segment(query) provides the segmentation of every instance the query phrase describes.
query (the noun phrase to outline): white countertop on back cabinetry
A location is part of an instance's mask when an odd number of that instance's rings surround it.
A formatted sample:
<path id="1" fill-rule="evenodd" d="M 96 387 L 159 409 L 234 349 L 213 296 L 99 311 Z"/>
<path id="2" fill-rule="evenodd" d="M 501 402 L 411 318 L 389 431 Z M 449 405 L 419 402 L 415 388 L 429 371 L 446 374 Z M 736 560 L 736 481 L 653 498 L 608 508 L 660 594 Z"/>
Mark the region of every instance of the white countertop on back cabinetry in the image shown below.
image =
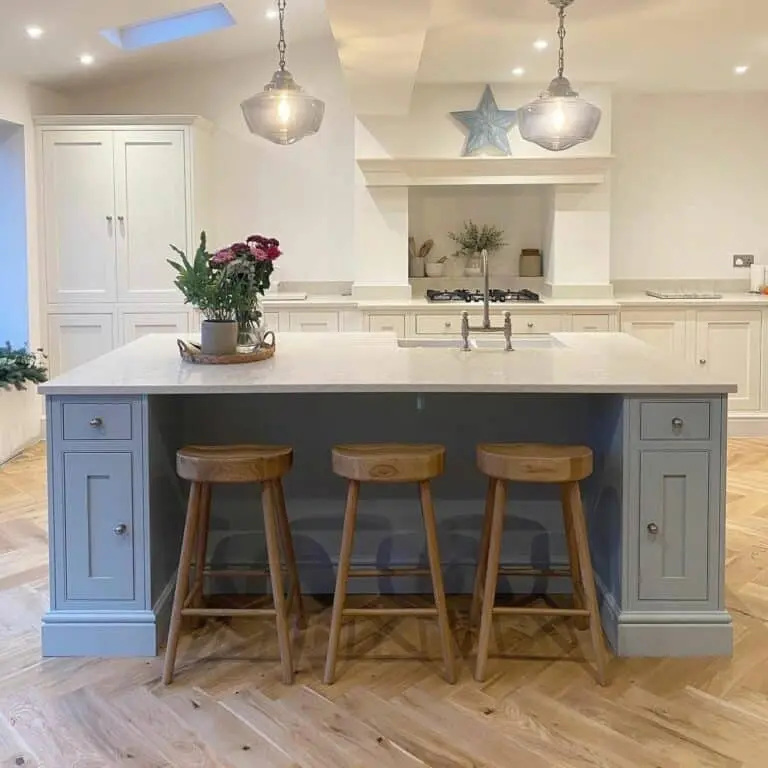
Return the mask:
<path id="1" fill-rule="evenodd" d="M 757 309 L 768 308 L 768 296 L 748 293 L 723 293 L 721 299 L 660 299 L 642 294 L 634 294 L 616 295 L 615 300 L 621 308 L 657 308 L 672 307 L 676 308 L 687 307 L 699 308 L 704 307 L 710 308 L 725 307 L 731 308 L 738 307 L 746 309 Z"/>
<path id="2" fill-rule="evenodd" d="M 184 363 L 180 359 L 174 335 L 149 335 L 67 373 L 38 388 L 44 394 L 110 395 L 341 392 L 407 392 L 582 393 L 697 395 L 736 392 L 733 383 L 715 379 L 625 334 L 553 334 L 561 346 L 553 348 L 521 348 L 513 352 L 503 352 L 501 335 L 497 349 L 465 352 L 455 348 L 401 348 L 394 335 L 377 333 L 282 333 L 278 335 L 276 357 L 263 362 L 244 365 L 207 366 Z"/>

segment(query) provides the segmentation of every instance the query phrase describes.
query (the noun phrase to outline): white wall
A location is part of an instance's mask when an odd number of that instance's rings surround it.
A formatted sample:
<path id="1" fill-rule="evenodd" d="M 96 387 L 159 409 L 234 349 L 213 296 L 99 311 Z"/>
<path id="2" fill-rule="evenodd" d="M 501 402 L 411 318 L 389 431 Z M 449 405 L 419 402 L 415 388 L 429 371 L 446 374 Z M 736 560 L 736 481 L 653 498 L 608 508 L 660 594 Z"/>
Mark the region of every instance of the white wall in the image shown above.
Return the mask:
<path id="1" fill-rule="evenodd" d="M 289 67 L 300 84 L 309 92 L 326 102 L 326 118 L 319 134 L 290 147 L 278 147 L 248 133 L 239 106 L 242 100 L 261 90 L 276 68 L 273 52 L 250 58 L 154 75 L 100 89 L 72 92 L 69 112 L 80 114 L 195 114 L 214 122 L 212 196 L 214 201 L 213 220 L 209 227 L 224 241 L 239 240 L 255 232 L 274 235 L 282 240 L 285 252 L 277 273 L 280 280 L 321 281 L 351 281 L 353 265 L 354 170 L 354 121 L 331 33 L 326 40 L 290 46 Z"/>
<path id="2" fill-rule="evenodd" d="M 419 244 L 430 238 L 435 241 L 435 254 L 451 256 L 459 247 L 447 236 L 450 231 L 458 232 L 462 229 L 464 221 L 471 219 L 480 226 L 484 224 L 497 226 L 504 230 L 507 246 L 491 256 L 489 274 L 501 276 L 517 276 L 519 272 L 519 258 L 522 248 L 535 248 L 542 249 L 549 204 L 552 193 L 551 189 L 543 186 L 517 187 L 490 187 L 418 187 L 411 189 L 409 197 L 409 217 L 410 231 Z M 456 273 L 455 267 L 463 268 L 463 263 L 450 265 L 447 274 Z"/>
<path id="3" fill-rule="evenodd" d="M 731 268 L 732 253 L 754 254 L 757 260 L 768 264 L 768 143 L 765 138 L 768 125 L 768 93 L 748 93 L 740 94 L 626 95 L 614 97 L 613 107 L 615 167 L 612 173 L 612 279 L 675 278 L 727 279 L 747 277 L 744 271 Z"/>

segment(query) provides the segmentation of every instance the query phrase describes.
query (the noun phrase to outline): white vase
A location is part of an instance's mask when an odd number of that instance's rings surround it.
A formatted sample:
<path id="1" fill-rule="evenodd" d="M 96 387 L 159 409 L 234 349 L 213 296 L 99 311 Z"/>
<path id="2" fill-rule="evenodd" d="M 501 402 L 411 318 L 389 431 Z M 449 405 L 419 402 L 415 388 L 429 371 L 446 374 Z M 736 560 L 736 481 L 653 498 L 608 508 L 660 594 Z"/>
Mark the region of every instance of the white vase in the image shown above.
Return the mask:
<path id="1" fill-rule="evenodd" d="M 445 262 L 427 262 L 425 266 L 426 274 L 427 277 L 435 278 L 443 276 L 445 267 Z"/>

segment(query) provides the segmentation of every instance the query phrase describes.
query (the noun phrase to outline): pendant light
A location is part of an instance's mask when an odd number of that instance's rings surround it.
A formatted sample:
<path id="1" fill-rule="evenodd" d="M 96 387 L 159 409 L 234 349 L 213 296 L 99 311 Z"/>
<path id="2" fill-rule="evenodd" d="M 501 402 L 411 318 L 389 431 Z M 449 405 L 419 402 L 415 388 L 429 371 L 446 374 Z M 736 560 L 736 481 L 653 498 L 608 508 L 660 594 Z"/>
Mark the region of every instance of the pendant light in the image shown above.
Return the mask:
<path id="1" fill-rule="evenodd" d="M 280 35 L 278 47 L 279 55 L 279 68 L 262 92 L 243 102 L 241 106 L 246 123 L 252 133 L 280 145 L 291 145 L 319 131 L 324 116 L 325 106 L 323 102 L 305 93 L 286 69 L 285 11 L 286 7 L 286 0 L 277 0 Z"/>
<path id="2" fill-rule="evenodd" d="M 547 0 L 558 9 L 559 25 L 558 33 L 559 41 L 559 58 L 558 75 L 551 82 L 547 91 L 534 101 L 522 108 L 518 113 L 519 130 L 524 139 L 550 151 L 562 151 L 591 140 L 594 136 L 601 120 L 601 110 L 596 106 L 580 98 L 564 75 L 565 66 L 564 43 L 566 33 L 565 26 L 565 11 L 575 0 Z"/>

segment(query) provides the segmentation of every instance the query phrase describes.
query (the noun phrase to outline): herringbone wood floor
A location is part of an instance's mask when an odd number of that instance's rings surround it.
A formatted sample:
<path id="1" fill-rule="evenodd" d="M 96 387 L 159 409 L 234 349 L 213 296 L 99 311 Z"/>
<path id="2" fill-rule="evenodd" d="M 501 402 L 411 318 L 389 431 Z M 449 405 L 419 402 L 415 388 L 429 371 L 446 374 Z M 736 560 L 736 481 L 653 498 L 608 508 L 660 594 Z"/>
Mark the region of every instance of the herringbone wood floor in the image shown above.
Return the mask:
<path id="1" fill-rule="evenodd" d="M 177 680 L 168 690 L 159 685 L 160 660 L 40 660 L 39 623 L 47 602 L 47 561 L 45 483 L 42 448 L 37 448 L 0 470 L 0 766 L 97 768 L 102 766 L 267 767 L 341 768 L 345 766 L 481 766 L 533 768 L 540 766 L 660 766 L 767 766 L 768 758 L 768 441 L 734 440 L 730 444 L 728 499 L 728 606 L 736 622 L 734 659 L 666 660 L 613 660 L 611 687 L 597 688 L 583 659 L 586 633 L 573 633 L 561 622 L 503 620 L 496 633 L 496 652 L 485 685 L 471 679 L 466 647 L 458 686 L 448 686 L 441 678 L 436 632 L 431 622 L 357 622 L 348 628 L 338 683 L 328 688 L 321 681 L 329 615 L 328 607 L 313 601 L 311 625 L 299 643 L 297 685 L 281 686 L 275 634 L 270 622 L 213 623 L 185 638 Z M 463 605 L 453 603 L 458 647 L 464 643 Z"/>

